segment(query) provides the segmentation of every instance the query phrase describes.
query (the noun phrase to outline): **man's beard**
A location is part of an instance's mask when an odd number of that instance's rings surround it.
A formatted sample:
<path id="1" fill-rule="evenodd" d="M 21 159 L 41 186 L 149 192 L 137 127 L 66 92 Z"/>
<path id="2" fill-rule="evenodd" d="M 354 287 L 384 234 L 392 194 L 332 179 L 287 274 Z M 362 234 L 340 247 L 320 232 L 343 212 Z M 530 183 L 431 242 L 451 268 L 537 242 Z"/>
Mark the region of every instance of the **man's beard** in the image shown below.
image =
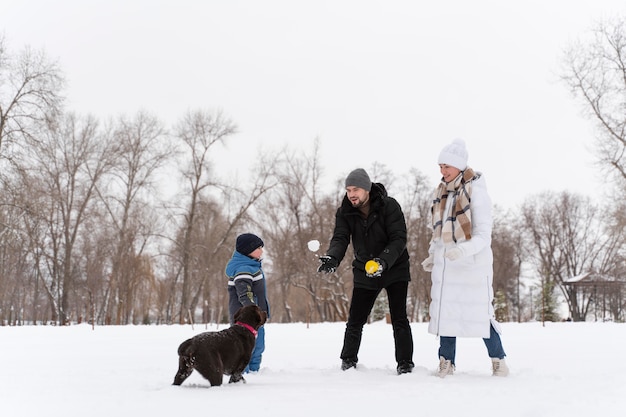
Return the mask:
<path id="1" fill-rule="evenodd" d="M 355 208 L 359 208 L 363 206 L 365 202 L 361 200 L 356 200 L 356 202 L 352 202 L 353 207 Z"/>

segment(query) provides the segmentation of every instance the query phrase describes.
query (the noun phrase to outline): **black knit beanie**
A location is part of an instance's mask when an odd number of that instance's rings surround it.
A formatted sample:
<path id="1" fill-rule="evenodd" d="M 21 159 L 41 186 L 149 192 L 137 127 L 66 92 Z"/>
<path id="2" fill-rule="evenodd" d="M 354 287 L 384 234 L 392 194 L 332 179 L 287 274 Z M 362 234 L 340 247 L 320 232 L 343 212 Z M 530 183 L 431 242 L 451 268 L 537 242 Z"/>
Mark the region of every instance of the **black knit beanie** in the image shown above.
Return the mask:
<path id="1" fill-rule="evenodd" d="M 262 239 L 255 235 L 250 233 L 245 233 L 238 236 L 236 240 L 236 251 L 244 255 L 248 255 L 258 248 L 264 246 Z"/>

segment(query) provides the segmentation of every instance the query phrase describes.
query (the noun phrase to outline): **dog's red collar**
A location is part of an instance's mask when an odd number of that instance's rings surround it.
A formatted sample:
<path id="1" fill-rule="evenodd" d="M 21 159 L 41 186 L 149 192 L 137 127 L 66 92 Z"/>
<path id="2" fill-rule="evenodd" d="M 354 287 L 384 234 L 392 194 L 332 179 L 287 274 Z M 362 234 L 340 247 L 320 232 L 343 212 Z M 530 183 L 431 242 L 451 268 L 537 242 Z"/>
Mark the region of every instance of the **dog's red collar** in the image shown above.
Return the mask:
<path id="1" fill-rule="evenodd" d="M 234 324 L 239 325 L 245 328 L 251 332 L 256 338 L 257 334 L 257 330 L 256 330 L 251 326 L 249 324 L 238 321 Z"/>

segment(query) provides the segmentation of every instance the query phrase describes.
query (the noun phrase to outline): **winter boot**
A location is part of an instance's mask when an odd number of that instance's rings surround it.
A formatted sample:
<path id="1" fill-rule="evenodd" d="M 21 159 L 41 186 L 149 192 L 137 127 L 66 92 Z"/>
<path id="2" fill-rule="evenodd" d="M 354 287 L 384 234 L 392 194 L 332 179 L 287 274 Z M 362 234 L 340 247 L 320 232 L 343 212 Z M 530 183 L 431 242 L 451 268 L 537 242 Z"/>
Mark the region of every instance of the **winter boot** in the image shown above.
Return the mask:
<path id="1" fill-rule="evenodd" d="M 356 368 L 357 362 L 355 359 L 342 359 L 342 363 L 341 368 L 343 371 L 347 370 L 351 368 Z"/>
<path id="2" fill-rule="evenodd" d="M 509 373 L 509 369 L 504 359 L 495 358 L 491 358 L 492 364 L 492 374 L 493 376 L 497 376 L 506 377 Z"/>
<path id="3" fill-rule="evenodd" d="M 414 363 L 411 361 L 405 360 L 398 362 L 397 371 L 398 375 L 404 374 L 407 373 L 411 373 L 414 367 Z"/>
<path id="4" fill-rule="evenodd" d="M 442 378 L 443 378 L 448 375 L 452 375 L 454 372 L 455 368 L 454 364 L 451 363 L 451 360 L 447 360 L 443 357 L 441 355 L 440 360 L 439 367 L 437 375 Z"/>

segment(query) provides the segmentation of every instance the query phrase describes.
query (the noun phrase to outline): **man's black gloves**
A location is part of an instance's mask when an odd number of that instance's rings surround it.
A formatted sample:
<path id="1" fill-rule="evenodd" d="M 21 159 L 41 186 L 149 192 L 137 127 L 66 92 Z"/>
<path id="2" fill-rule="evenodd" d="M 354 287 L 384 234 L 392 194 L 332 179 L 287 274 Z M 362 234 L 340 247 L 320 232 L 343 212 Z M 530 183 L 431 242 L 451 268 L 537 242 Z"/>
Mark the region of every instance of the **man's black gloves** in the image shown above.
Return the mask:
<path id="1" fill-rule="evenodd" d="M 379 258 L 375 258 L 365 263 L 365 268 L 366 276 L 370 278 L 379 278 L 382 274 L 382 273 L 386 266 L 385 262 Z"/>
<path id="2" fill-rule="evenodd" d="M 317 272 L 331 273 L 336 271 L 336 270 L 338 266 L 338 261 L 334 257 L 326 255 L 322 256 L 320 256 L 319 259 L 321 263 L 317 270 Z"/>

